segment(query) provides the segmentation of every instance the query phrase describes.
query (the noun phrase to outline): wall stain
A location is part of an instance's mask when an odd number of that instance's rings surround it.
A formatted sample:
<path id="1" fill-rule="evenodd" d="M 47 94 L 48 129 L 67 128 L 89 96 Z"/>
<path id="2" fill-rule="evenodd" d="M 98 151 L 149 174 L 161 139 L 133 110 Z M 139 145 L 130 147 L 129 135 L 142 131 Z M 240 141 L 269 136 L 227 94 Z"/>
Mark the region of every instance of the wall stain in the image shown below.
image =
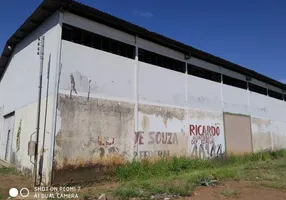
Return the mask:
<path id="1" fill-rule="evenodd" d="M 184 120 L 184 109 L 174 108 L 168 108 L 160 106 L 149 105 L 145 105 L 139 104 L 138 108 L 139 112 L 143 113 L 147 115 L 151 115 L 160 116 L 164 119 L 166 120 L 175 118 L 176 119 L 180 120 Z"/>
<path id="2" fill-rule="evenodd" d="M 55 148 L 54 161 L 55 165 L 53 171 L 53 183 L 61 183 L 70 182 L 71 176 L 74 181 L 88 180 L 99 177 L 103 174 L 108 173 L 116 165 L 120 165 L 125 162 L 129 156 L 133 153 L 134 138 L 134 104 L 109 100 L 90 98 L 88 102 L 86 97 L 81 97 L 75 96 L 71 99 L 66 95 L 59 94 L 58 108 L 61 120 L 57 126 L 61 128 L 56 135 L 55 142 Z M 95 174 L 94 178 L 91 174 Z"/>

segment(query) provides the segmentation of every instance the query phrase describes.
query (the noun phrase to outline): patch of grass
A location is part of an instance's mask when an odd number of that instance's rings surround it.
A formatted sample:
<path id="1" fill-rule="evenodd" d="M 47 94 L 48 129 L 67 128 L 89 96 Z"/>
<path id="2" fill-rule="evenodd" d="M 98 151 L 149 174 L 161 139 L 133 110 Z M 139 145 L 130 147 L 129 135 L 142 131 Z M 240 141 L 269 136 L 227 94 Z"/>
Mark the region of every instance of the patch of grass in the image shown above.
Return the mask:
<path id="1" fill-rule="evenodd" d="M 187 171 L 194 170 L 211 169 L 226 166 L 248 165 L 250 166 L 254 163 L 262 161 L 269 161 L 284 157 L 286 159 L 286 150 L 282 150 L 275 152 L 262 152 L 250 154 L 247 154 L 239 156 L 231 155 L 230 156 L 204 160 L 200 159 L 191 159 L 187 157 L 173 157 L 165 158 L 155 161 L 146 160 L 138 161 L 133 161 L 128 163 L 123 166 L 117 167 L 115 172 L 117 180 L 122 181 L 135 180 L 143 180 L 147 177 L 154 177 L 152 176 L 161 177 L 165 177 Z"/>
<path id="2" fill-rule="evenodd" d="M 9 168 L 3 167 L 5 168 L 0 168 L 0 175 L 11 174 L 13 174 L 17 172 L 18 171 L 14 168 Z"/>
<path id="3" fill-rule="evenodd" d="M 210 178 L 213 174 L 218 179 L 232 179 L 238 177 L 239 167 L 223 167 L 215 169 L 194 170 L 194 171 L 171 176 L 160 178 L 154 177 L 150 179 L 144 180 L 136 180 L 130 181 L 123 183 L 115 190 L 113 194 L 123 199 L 127 199 L 131 197 L 143 197 L 148 198 L 155 194 L 161 194 L 163 193 L 169 195 L 174 195 L 187 196 L 191 195 L 195 188 L 200 185 L 200 180 Z"/>
<path id="4" fill-rule="evenodd" d="M 270 188 L 279 189 L 286 189 L 286 182 L 284 181 L 276 181 L 274 182 L 266 182 L 260 183 L 261 186 Z"/>
<path id="5" fill-rule="evenodd" d="M 88 200 L 89 199 L 89 195 L 88 194 L 84 194 L 83 196 L 83 200 Z"/>
<path id="6" fill-rule="evenodd" d="M 187 196 L 191 194 L 195 187 L 200 186 L 200 180 L 205 179 L 232 180 L 248 180 L 253 181 L 266 180 L 277 181 L 286 177 L 286 173 L 283 175 L 279 174 L 280 169 L 286 166 L 286 160 L 281 159 L 278 161 L 279 158 L 286 158 L 285 149 L 277 152 L 262 152 L 251 154 L 247 154 L 239 156 L 230 155 L 230 156 L 206 160 L 192 159 L 185 157 L 176 157 L 166 158 L 156 161 L 144 160 L 140 162 L 136 161 L 131 162 L 117 168 L 116 171 L 116 178 L 122 183 L 118 188 L 113 191 L 113 194 L 121 199 L 127 199 L 133 197 L 150 198 L 152 195 L 161 193 L 174 195 Z M 225 191 L 225 195 L 232 195 L 237 196 L 237 192 Z M 272 187 L 279 187 L 278 183 Z"/>
<path id="7" fill-rule="evenodd" d="M 219 193 L 220 194 L 227 197 L 238 197 L 240 194 L 240 192 L 236 190 L 228 189 L 223 189 L 225 190 L 220 190 Z"/>

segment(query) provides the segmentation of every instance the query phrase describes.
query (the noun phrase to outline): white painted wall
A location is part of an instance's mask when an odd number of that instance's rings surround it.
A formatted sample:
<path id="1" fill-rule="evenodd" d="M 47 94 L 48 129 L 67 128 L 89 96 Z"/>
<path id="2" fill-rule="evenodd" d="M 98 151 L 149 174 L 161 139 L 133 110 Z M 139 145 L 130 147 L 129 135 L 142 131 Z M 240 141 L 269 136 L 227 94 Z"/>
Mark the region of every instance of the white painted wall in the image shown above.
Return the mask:
<path id="1" fill-rule="evenodd" d="M 188 108 L 207 111 L 222 111 L 221 96 L 221 83 L 219 83 L 201 78 L 189 75 L 187 75 L 187 87 L 188 95 L 187 93 L 188 104 Z"/>
<path id="2" fill-rule="evenodd" d="M 164 104 L 171 106 L 175 106 L 184 107 L 185 103 L 185 74 L 173 71 L 163 68 L 149 64 L 141 62 L 139 62 L 139 92 L 138 90 L 139 96 L 139 102 L 142 103 Z"/>
<path id="3" fill-rule="evenodd" d="M 62 57 L 61 55 L 62 68 L 60 80 L 60 93 L 65 94 L 70 94 L 71 82 L 70 75 L 73 74 L 75 81 L 75 85 L 78 95 L 87 97 L 88 91 L 88 80 L 91 79 L 90 88 L 90 97 L 94 97 L 112 99 L 116 99 L 128 101 L 133 101 L 134 93 L 134 68 L 135 60 L 124 58 L 110 53 L 87 47 L 66 41 L 62 41 Z M 76 95 L 74 91 L 72 95 Z"/>
<path id="4" fill-rule="evenodd" d="M 223 108 L 224 112 L 226 112 L 238 114 L 243 114 L 248 115 L 249 113 L 248 93 L 250 93 L 246 90 L 242 89 L 227 85 L 223 85 Z"/>
<path id="5" fill-rule="evenodd" d="M 47 67 L 50 53 L 51 54 L 50 77 L 49 97 L 50 101 L 48 107 L 47 132 L 52 133 L 50 120 L 53 118 L 51 113 L 53 106 L 52 99 L 54 98 L 55 78 L 58 49 L 58 45 L 61 27 L 58 23 L 59 19 L 59 13 L 55 13 L 41 25 L 17 45 L 14 49 L 8 67 L 0 84 L 0 107 L 2 107 L 0 119 L 0 133 L 1 137 L 0 146 L 1 158 L 3 158 L 2 152 L 4 152 L 5 147 L 6 135 L 3 131 L 3 126 L 1 126 L 2 116 L 14 111 L 15 111 L 15 122 L 13 146 L 13 150 L 15 151 L 18 126 L 20 119 L 22 119 L 22 125 L 20 149 L 15 155 L 17 160 L 16 165 L 22 169 L 32 169 L 32 165 L 29 161 L 30 158 L 27 154 L 27 149 L 29 137 L 36 129 L 36 120 L 38 95 L 39 71 L 40 59 L 37 54 L 38 42 L 38 38 L 43 35 L 45 36 L 45 50 L 43 75 L 42 104 L 42 111 L 41 126 L 43 125 L 44 119 L 43 115 L 46 95 L 47 79 Z M 48 135 L 46 138 L 46 146 L 50 147 Z M 43 134 L 43 127 L 41 127 L 40 134 L 40 141 Z M 44 165 L 48 164 L 47 158 L 45 156 Z M 39 145 L 39 149 L 43 148 L 41 142 Z M 48 148 L 46 152 L 50 152 Z"/>
<path id="6" fill-rule="evenodd" d="M 282 120 L 286 113 L 286 103 L 269 97 L 245 90 L 200 78 L 166 69 L 156 66 L 138 61 L 138 92 L 136 89 L 136 74 L 135 76 L 136 61 L 105 52 L 94 49 L 69 42 L 63 40 L 62 57 L 63 66 L 60 85 L 60 93 L 65 94 L 69 94 L 71 85 L 70 80 L 70 74 L 74 75 L 76 84 L 76 88 L 79 96 L 87 96 L 88 81 L 89 77 L 91 81 L 91 89 L 90 96 L 98 98 L 135 102 L 136 90 L 140 105 L 153 105 L 166 108 L 170 108 L 185 109 L 185 114 L 183 122 L 184 125 L 178 125 L 177 128 L 183 128 L 185 133 L 189 131 L 187 128 L 191 121 L 198 120 L 202 124 L 208 124 L 213 123 L 207 118 L 203 119 L 195 115 L 190 118 L 188 109 L 199 111 L 204 111 L 207 116 L 218 115 L 215 121 L 221 119 L 219 123 L 223 123 L 221 117 L 223 112 L 238 114 L 250 115 L 256 119 L 256 123 L 252 122 L 252 128 L 253 134 L 259 138 L 259 134 L 262 134 L 263 130 L 256 125 L 260 119 L 267 119 L 277 121 Z M 185 62 L 232 77 L 242 80 L 246 80 L 244 75 L 201 60 L 197 58 L 192 58 L 186 61 L 183 54 L 138 37 L 136 42 L 137 48 L 142 48 L 148 50 Z M 63 22 L 99 34 L 131 44 L 135 46 L 135 36 L 130 35 L 114 29 L 69 13 L 65 13 Z M 163 130 L 155 121 L 159 120 L 158 116 L 147 115 L 151 124 L 156 127 L 158 125 L 158 130 Z M 252 78 L 251 83 L 266 87 L 267 85 L 261 81 Z M 143 117 L 139 111 L 138 125 L 139 129 L 143 129 L 140 123 Z M 268 85 L 272 90 L 279 91 L 276 87 Z M 224 137 L 220 137 L 219 142 L 224 144 Z"/>

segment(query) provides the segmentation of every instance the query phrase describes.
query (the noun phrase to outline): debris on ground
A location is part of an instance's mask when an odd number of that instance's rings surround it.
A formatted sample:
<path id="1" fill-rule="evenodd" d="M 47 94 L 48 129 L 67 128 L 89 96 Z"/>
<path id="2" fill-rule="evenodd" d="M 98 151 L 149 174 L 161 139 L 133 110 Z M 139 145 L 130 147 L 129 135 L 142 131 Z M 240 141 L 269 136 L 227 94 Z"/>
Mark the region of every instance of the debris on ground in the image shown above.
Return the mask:
<path id="1" fill-rule="evenodd" d="M 99 200 L 107 200 L 106 197 L 106 196 L 103 192 L 103 195 L 102 193 L 98 199 Z"/>
<path id="2" fill-rule="evenodd" d="M 217 180 L 211 179 L 201 179 L 199 182 L 200 185 L 203 186 L 215 186 L 217 184 Z"/>

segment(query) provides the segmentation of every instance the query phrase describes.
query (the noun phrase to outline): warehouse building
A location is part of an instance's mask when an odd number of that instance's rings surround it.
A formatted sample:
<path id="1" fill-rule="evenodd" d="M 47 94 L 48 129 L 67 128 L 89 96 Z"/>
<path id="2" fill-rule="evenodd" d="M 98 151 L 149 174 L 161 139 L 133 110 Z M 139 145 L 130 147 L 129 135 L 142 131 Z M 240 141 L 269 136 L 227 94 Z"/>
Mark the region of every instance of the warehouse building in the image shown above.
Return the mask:
<path id="1" fill-rule="evenodd" d="M 39 119 L 38 156 L 38 179 L 45 184 L 56 184 L 66 182 L 74 182 L 92 179 L 98 179 L 116 165 L 128 160 L 147 158 L 158 158 L 171 155 L 210 158 L 232 153 L 237 154 L 286 148 L 286 97 L 284 93 L 286 85 L 253 71 L 220 58 L 173 40 L 74 1 L 68 0 L 61 1 L 45 0 L 41 4 L 7 42 L 0 59 L 0 158 L 6 160 L 25 173 L 32 174 L 34 157 L 31 153 L 32 145 L 31 141 L 36 141 L 37 120 Z M 41 55 L 43 59 L 43 68 L 40 118 L 37 117 L 38 110 L 39 76 Z M 40 55 L 37 56 L 39 37 L 42 43 Z"/>

